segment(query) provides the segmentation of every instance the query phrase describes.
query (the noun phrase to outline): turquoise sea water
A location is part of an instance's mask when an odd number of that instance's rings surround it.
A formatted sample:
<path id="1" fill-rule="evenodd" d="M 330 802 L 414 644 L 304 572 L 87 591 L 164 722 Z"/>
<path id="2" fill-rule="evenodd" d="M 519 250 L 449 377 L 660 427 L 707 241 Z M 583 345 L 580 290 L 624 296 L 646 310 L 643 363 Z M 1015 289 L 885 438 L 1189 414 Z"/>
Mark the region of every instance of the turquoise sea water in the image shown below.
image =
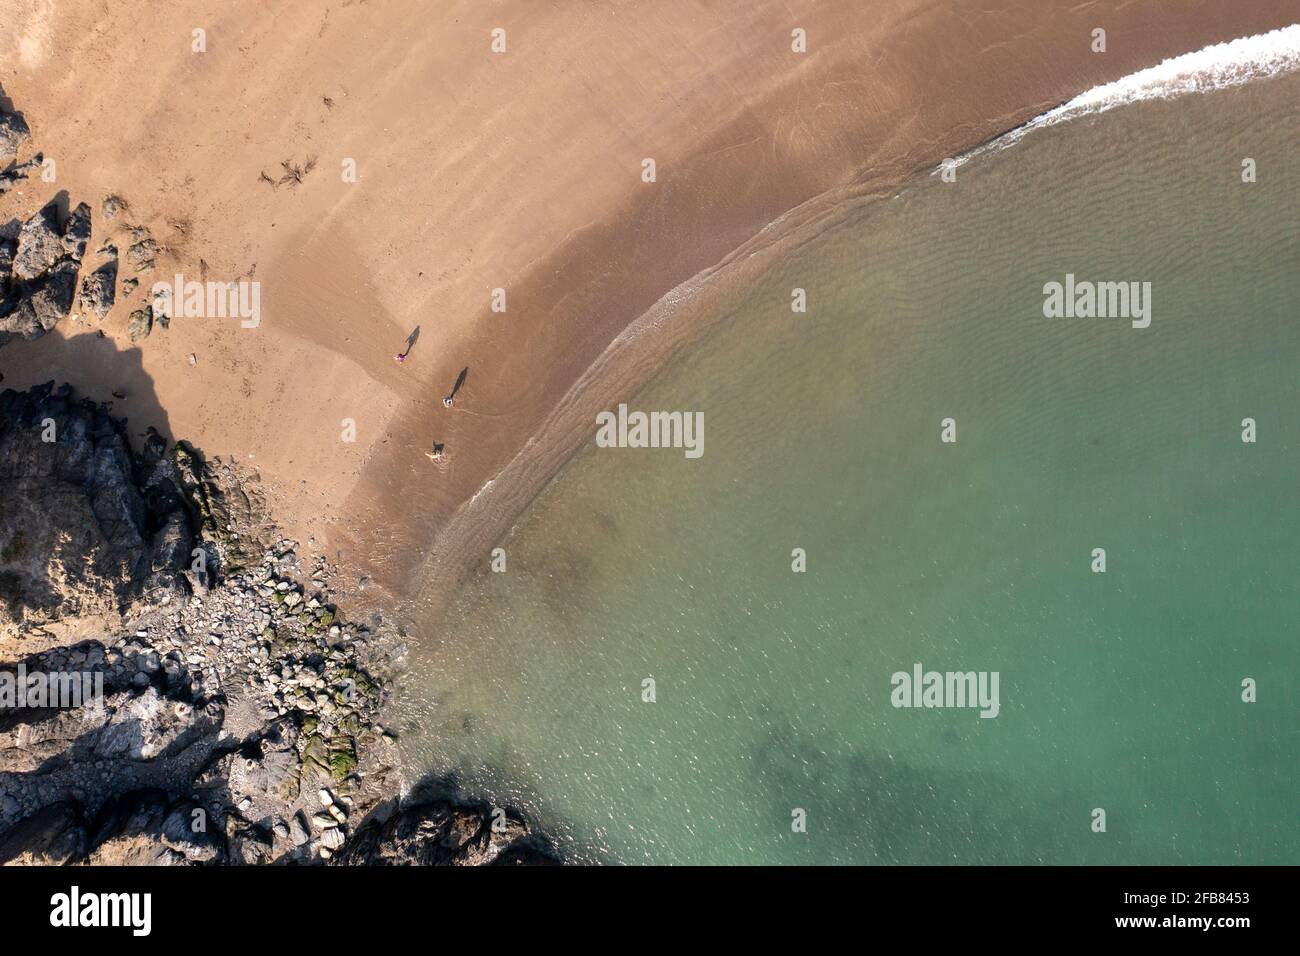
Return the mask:
<path id="1" fill-rule="evenodd" d="M 855 212 L 846 223 L 777 265 L 703 339 L 628 403 L 635 409 L 703 411 L 706 452 L 695 461 L 674 450 L 582 449 L 503 540 L 508 571 L 472 579 L 450 616 L 426 624 L 403 695 L 409 763 L 522 807 L 577 859 L 687 863 L 1300 863 L 1300 624 L 1300 152 L 1300 75 L 1225 91 L 1133 106 L 1035 132 L 1012 148 L 973 159 L 950 185 L 931 177 Z M 918 662 L 928 669 L 999 672 L 1000 715 L 986 720 L 970 709 L 894 709 L 889 678 Z M 1042 317 L 1044 282 L 1078 279 L 1151 281 L 1152 324 Z M 791 313 L 791 288 L 807 289 L 809 312 Z M 1241 183 L 1242 158 L 1256 159 L 1259 182 Z M 942 419 L 956 419 L 957 442 L 940 442 Z M 1258 702 L 1241 701 L 1244 678 L 1258 681 Z M 1258 442 L 1240 440 L 1245 417 L 1257 420 Z M 792 549 L 806 550 L 807 572 L 792 573 Z M 1089 569 L 1097 547 L 1106 549 L 1106 573 Z M 1106 832 L 1092 832 L 1095 808 L 1106 810 Z M 806 812 L 806 833 L 791 830 L 795 810 Z M 643 702 L 644 679 L 655 680 L 655 702 Z"/>

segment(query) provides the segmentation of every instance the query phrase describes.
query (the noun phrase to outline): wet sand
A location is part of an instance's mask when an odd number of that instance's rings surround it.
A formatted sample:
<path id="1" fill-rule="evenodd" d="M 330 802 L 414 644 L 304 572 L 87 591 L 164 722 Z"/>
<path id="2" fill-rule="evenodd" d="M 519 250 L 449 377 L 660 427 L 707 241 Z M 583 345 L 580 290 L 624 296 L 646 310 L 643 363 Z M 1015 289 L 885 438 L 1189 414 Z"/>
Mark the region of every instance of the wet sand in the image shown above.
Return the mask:
<path id="1" fill-rule="evenodd" d="M 840 197 L 880 192 L 1089 88 L 1180 53 L 1300 20 L 1300 0 L 1236 4 L 1190 0 L 1139 4 L 855 2 L 601 4 L 453 3 L 434 11 L 416 0 L 289 0 L 269 16 L 264 5 L 63 0 L 0 0 L 0 19 L 17 26 L 0 40 L 0 85 L 33 128 L 33 145 L 59 161 L 57 184 L 34 183 L 0 200 L 0 224 L 32 210 L 57 190 L 96 206 L 94 247 L 122 222 L 99 219 L 99 197 L 117 192 L 168 251 L 133 299 L 121 302 L 103 323 L 63 323 L 45 339 L 0 350 L 6 388 L 65 377 L 98 399 L 123 390 L 117 405 L 141 431 L 149 423 L 212 454 L 255 463 L 286 527 L 407 597 L 419 592 L 434 603 L 472 566 L 588 433 L 589 413 L 631 392 L 703 323 L 724 311 L 767 251 L 825 227 Z M 253 278 L 263 284 L 263 323 L 254 331 L 220 319 L 178 319 L 136 348 L 125 339 L 126 317 L 151 281 L 180 272 L 198 279 L 202 262 L 209 279 Z M 257 177 L 314 156 L 318 163 L 299 185 L 268 186 Z M 440 402 L 464 367 L 470 371 L 452 409 Z M 404 364 L 392 360 L 416 326 L 421 336 Z M 506 28 L 506 53 L 490 51 L 492 28 Z M 793 28 L 807 30 L 807 53 L 790 51 Z M 1094 27 L 1107 29 L 1107 53 L 1091 52 Z M 507 312 L 490 311 L 492 289 L 506 289 Z M 193 29 L 205 29 L 207 52 L 191 52 Z M 655 158 L 656 182 L 641 181 L 643 158 Z M 425 457 L 434 440 L 447 443 L 442 462 Z M 358 181 L 345 182 L 340 169 L 353 158 Z"/>

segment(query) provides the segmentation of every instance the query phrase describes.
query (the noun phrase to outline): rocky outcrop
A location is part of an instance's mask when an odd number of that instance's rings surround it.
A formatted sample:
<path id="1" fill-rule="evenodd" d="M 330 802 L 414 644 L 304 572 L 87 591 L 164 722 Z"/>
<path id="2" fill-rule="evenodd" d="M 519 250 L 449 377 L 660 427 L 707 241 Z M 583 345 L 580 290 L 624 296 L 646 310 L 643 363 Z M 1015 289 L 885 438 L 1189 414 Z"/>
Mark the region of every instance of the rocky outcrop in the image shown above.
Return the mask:
<path id="1" fill-rule="evenodd" d="M 4 241 L 6 247 L 0 254 L 0 345 L 16 335 L 33 340 L 53 328 L 72 308 L 80 267 L 91 232 L 91 213 L 89 205 L 82 203 L 61 223 L 57 204 L 51 202 L 22 224 L 16 242 Z"/>
<path id="2" fill-rule="evenodd" d="M 387 694 L 384 678 L 402 647 L 362 625 L 342 621 L 324 590 L 327 567 L 317 562 L 310 593 L 285 573 L 298 559 L 286 541 L 263 552 L 259 567 L 246 568 L 178 607 L 155 609 L 118 639 L 49 650 L 20 662 L 27 673 L 95 673 L 104 685 L 101 706 L 0 710 L 0 862 L 79 862 L 142 865 L 316 863 L 347 851 L 347 862 L 461 864 L 540 861 L 545 854 L 520 819 L 484 806 L 437 804 L 390 813 L 396 748 L 378 719 Z M 210 487 L 210 515 L 239 510 Z M 225 528 L 227 539 L 249 537 L 246 529 Z M 352 820 L 372 821 L 354 836 Z"/>
<path id="3" fill-rule="evenodd" d="M 109 416 L 106 406 L 74 399 L 70 387 L 47 384 L 24 392 L 0 391 L 0 638 L 16 638 L 33 629 L 92 614 L 118 614 L 142 596 L 164 603 L 187 589 L 180 577 L 191 550 L 194 534 L 172 463 L 162 457 L 156 442 L 140 457 L 131 452 L 122 424 Z"/>
<path id="4" fill-rule="evenodd" d="M 229 864 L 254 865 L 276 862 L 311 862 L 306 856 L 294 860 L 313 842 L 312 831 L 320 822 L 308 823 L 301 812 L 288 824 L 259 825 L 233 813 L 222 821 L 209 815 L 208 809 L 193 798 L 171 796 L 159 789 L 144 789 L 117 796 L 89 819 L 82 804 L 66 800 L 45 807 L 0 836 L 0 865 L 65 865 L 70 864 L 156 866 Z M 331 825 L 319 830 L 322 848 L 328 853 L 331 846 L 339 850 L 329 861 L 333 865 L 408 866 L 557 865 L 561 860 L 545 840 L 532 834 L 521 820 L 500 824 L 501 815 L 486 805 L 438 801 L 411 805 L 392 812 L 385 822 L 369 821 L 349 841 L 340 826 Z M 333 820 L 327 812 L 313 815 Z"/>
<path id="5" fill-rule="evenodd" d="M 445 800 L 411 804 L 399 809 L 382 822 L 375 818 L 363 826 L 331 862 L 346 865 L 374 865 L 397 866 L 420 865 L 551 865 L 559 862 L 558 857 L 545 840 L 533 835 L 525 822 L 503 810 L 483 804 L 459 804 Z"/>
<path id="6" fill-rule="evenodd" d="M 91 208 L 82 202 L 63 221 L 58 201 L 52 201 L 21 224 L 17 236 L 0 236 L 0 346 L 18 336 L 31 340 L 45 334 L 69 313 L 74 303 L 80 267 L 91 232 Z M 7 192 L 41 167 L 44 159 L 39 153 L 21 164 L 16 162 L 17 155 L 30 136 L 28 126 L 19 114 L 0 112 L 0 194 Z M 99 301 L 103 301 L 103 276 L 99 277 L 95 291 Z"/>
<path id="7" fill-rule="evenodd" d="M 199 865 L 221 862 L 225 854 L 223 835 L 207 826 L 206 811 L 190 798 L 172 799 L 162 790 L 141 790 L 124 795 L 110 802 L 98 816 L 87 840 L 88 850 L 83 860 L 73 859 L 94 865 L 156 866 Z"/>
<path id="8" fill-rule="evenodd" d="M 6 597 L 0 619 L 17 635 L 1 648 L 28 647 L 68 616 L 109 609 L 116 624 L 101 638 L 47 647 L 0 665 L 0 863 L 72 863 L 152 865 L 367 863 L 460 865 L 553 862 L 554 855 L 517 814 L 458 798 L 394 805 L 398 781 L 396 739 L 381 720 L 390 680 L 404 651 L 401 635 L 376 616 L 370 625 L 345 620 L 329 594 L 336 569 L 323 558 L 306 565 L 293 542 L 274 535 L 251 476 L 230 463 L 209 463 L 184 442 L 172 447 L 152 431 L 136 455 L 106 408 L 47 385 L 27 392 L 0 392 L 0 580 Z M 31 675 L 75 677 L 85 692 L 75 700 L 16 696 L 14 689 Z"/>
<path id="9" fill-rule="evenodd" d="M 66 800 L 46 806 L 0 836 L 0 865 L 63 865 L 76 864 L 134 866 L 202 865 L 224 862 L 227 856 L 226 835 L 207 826 L 206 810 L 190 799 L 173 799 L 160 789 L 143 789 L 112 798 L 94 818 L 87 818 L 83 804 Z"/>
<path id="10" fill-rule="evenodd" d="M 262 567 L 236 575 L 173 610 L 154 609 L 118 639 L 50 650 L 0 669 L 0 688 L 5 674 L 94 674 L 103 696 L 91 706 L 7 707 L 0 691 L 0 832 L 9 826 L 9 856 L 42 859 L 47 827 L 28 823 L 54 804 L 74 808 L 77 819 L 90 821 L 80 861 L 142 863 L 322 861 L 344 843 L 349 817 L 380 804 L 387 767 L 395 753 L 377 719 L 386 686 L 371 670 L 382 652 L 365 627 L 337 621 L 335 609 L 280 577 L 277 553 L 270 550 Z M 146 812 L 117 813 L 136 822 L 105 827 L 103 814 L 142 791 L 157 791 Z M 175 835 L 178 805 L 199 838 L 201 853 Z M 324 823 L 306 816 L 325 807 Z M 338 752 L 353 755 L 347 762 L 329 758 Z"/>

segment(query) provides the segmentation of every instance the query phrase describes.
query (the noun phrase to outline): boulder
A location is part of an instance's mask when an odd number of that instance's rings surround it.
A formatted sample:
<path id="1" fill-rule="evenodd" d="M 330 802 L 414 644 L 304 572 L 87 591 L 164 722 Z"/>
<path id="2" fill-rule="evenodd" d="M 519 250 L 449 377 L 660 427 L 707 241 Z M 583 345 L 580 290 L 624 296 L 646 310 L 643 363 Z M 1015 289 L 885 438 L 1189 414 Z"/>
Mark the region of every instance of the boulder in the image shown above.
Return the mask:
<path id="1" fill-rule="evenodd" d="M 142 694 L 113 702 L 108 708 L 110 717 L 93 739 L 92 751 L 96 757 L 115 760 L 152 761 L 162 757 L 173 757 L 194 743 L 206 738 L 214 738 L 220 728 L 220 709 L 215 706 L 195 706 L 187 702 L 172 699 L 149 686 Z"/>
<path id="2" fill-rule="evenodd" d="M 14 276 L 21 280 L 30 281 L 46 273 L 65 254 L 56 203 L 49 203 L 21 224 L 13 270 Z"/>
<path id="3" fill-rule="evenodd" d="M 362 826 L 331 860 L 331 865 L 449 865 L 520 864 L 545 865 L 559 863 L 558 858 L 546 842 L 531 836 L 527 824 L 515 817 L 484 804 L 461 805 L 441 800 L 401 807 L 383 823 L 373 819 Z"/>
<path id="4" fill-rule="evenodd" d="M 21 115 L 0 111 L 0 161 L 8 161 L 17 155 L 19 149 L 28 138 L 30 133 L 29 127 Z"/>
<path id="5" fill-rule="evenodd" d="M 51 271 L 23 288 L 17 309 L 3 322 L 6 331 L 30 340 L 37 338 L 54 327 L 71 310 L 76 288 L 79 264 L 71 260 L 63 260 Z"/>
<path id="6" fill-rule="evenodd" d="M 65 256 L 79 263 L 84 258 L 86 247 L 91 235 L 91 210 L 88 204 L 82 202 L 75 208 L 64 225 L 61 236 L 61 242 Z"/>
<path id="7" fill-rule="evenodd" d="M 291 818 L 289 825 L 289 834 L 294 846 L 300 847 L 309 843 L 311 839 L 311 834 L 304 814 L 300 811 Z"/>
<path id="8" fill-rule="evenodd" d="M 153 271 L 156 258 L 160 250 L 159 244 L 145 233 L 127 249 L 127 260 L 137 273 L 148 273 Z"/>
<path id="9" fill-rule="evenodd" d="M 151 306 L 147 305 L 142 309 L 134 310 L 129 315 L 127 328 L 129 341 L 136 342 L 141 341 L 151 333 L 153 325 L 153 311 Z"/>
<path id="10" fill-rule="evenodd" d="M 16 246 L 0 254 L 5 261 L 0 267 L 0 344 L 15 335 L 33 340 L 48 331 L 70 311 L 74 300 L 79 270 L 91 232 L 91 210 L 85 203 L 79 204 L 65 222 L 60 225 L 57 204 L 49 203 L 20 226 Z"/>
<path id="11" fill-rule="evenodd" d="M 101 319 L 110 311 L 115 301 L 115 289 L 118 270 L 118 264 L 116 248 L 109 246 L 108 260 L 83 280 L 78 300 L 78 310 L 84 317 L 92 314 Z"/>
<path id="12" fill-rule="evenodd" d="M 227 827 L 226 838 L 231 862 L 246 865 L 256 865 L 270 862 L 273 850 L 273 837 L 271 831 L 232 814 L 226 818 Z"/>
<path id="13" fill-rule="evenodd" d="M 101 202 L 101 213 L 106 221 L 111 221 L 118 213 L 127 208 L 127 204 L 125 200 L 115 194 L 111 194 L 104 197 Z"/>

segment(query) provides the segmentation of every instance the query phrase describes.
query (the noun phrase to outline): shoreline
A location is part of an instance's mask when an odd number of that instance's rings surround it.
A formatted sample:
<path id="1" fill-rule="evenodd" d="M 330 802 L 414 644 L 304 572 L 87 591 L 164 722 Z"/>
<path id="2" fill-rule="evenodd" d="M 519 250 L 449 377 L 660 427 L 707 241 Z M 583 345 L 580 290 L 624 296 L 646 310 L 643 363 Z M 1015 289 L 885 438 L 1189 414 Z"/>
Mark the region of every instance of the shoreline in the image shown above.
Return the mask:
<path id="1" fill-rule="evenodd" d="M 922 764 L 936 772 L 877 816 L 891 820 L 932 784 L 965 821 L 964 788 L 944 778 L 967 762 L 944 722 L 894 721 L 881 687 L 919 643 L 972 667 L 1017 667 L 1024 713 L 1009 715 L 1014 743 L 980 737 L 974 762 L 1008 768 L 1012 804 L 1041 807 L 1042 784 L 1078 767 L 1077 801 L 1107 764 L 1083 739 L 1053 746 L 1054 767 L 1034 763 L 1035 727 L 1058 710 L 1052 680 L 1095 667 L 1101 627 L 1130 677 L 1183 644 L 1179 636 L 1149 634 L 1159 613 L 1135 611 L 1132 588 L 1078 599 L 1080 541 L 1103 537 L 1144 558 L 1143 605 L 1178 609 L 1193 590 L 1203 619 L 1234 599 L 1222 568 L 1258 568 L 1260 595 L 1284 594 L 1288 536 L 1239 501 L 1284 500 L 1295 429 L 1276 423 L 1264 457 L 1242 458 L 1223 408 L 1280 409 L 1294 393 L 1285 358 L 1297 354 L 1285 304 L 1294 300 L 1296 248 L 1286 212 L 1297 74 L 1204 96 L 1148 103 L 1044 132 L 967 168 L 960 190 L 926 179 L 783 262 L 750 290 L 749 301 L 627 403 L 638 409 L 705 409 L 711 445 L 700 469 L 669 452 L 581 450 L 502 538 L 510 566 L 471 578 L 448 611 L 421 632 L 401 703 L 431 733 L 403 745 L 410 765 L 454 769 L 481 789 L 514 799 L 566 839 L 592 833 L 593 859 L 671 863 L 733 863 L 755 845 L 763 862 L 865 862 L 875 841 L 854 826 L 859 852 L 781 844 L 782 808 L 807 803 L 848 816 Z M 1159 301 L 1151 330 L 1041 320 L 1040 286 L 1072 266 L 1079 275 L 1152 279 Z M 1260 621 L 1221 658 L 1267 671 L 1279 602 L 1265 599 Z M 1249 155 L 1270 172 L 1262 187 L 1239 185 L 1235 157 Z M 792 320 L 787 291 L 806 279 L 814 309 Z M 1217 660 L 1210 631 L 1181 682 Z M 926 835 L 943 811 L 925 810 L 897 832 Z M 958 450 L 939 442 L 941 415 L 961 423 Z M 1262 779 L 1284 781 L 1284 763 L 1247 760 Z M 1193 726 L 1204 716 L 1178 710 L 1176 697 L 1166 729 Z M 1253 853 L 1267 852 L 1269 822 L 1249 830 Z M 659 684 L 659 707 L 641 707 L 645 676 Z M 1201 860 L 1226 859 L 1224 843 L 1206 836 Z M 1184 754 L 1169 757 L 1161 780 L 1179 780 Z M 1262 737 L 1282 741 L 1276 708 Z M 987 862 L 995 840 L 961 858 Z M 1106 744 L 1122 751 L 1130 742 L 1118 727 Z M 1274 804 L 1260 820 L 1285 820 L 1285 808 Z M 1251 490 L 1229 506 L 1221 489 Z M 884 755 L 916 754 L 905 770 Z M 1188 514 L 1209 519 L 1188 537 Z M 961 856 L 960 843 L 945 840 L 942 855 Z M 1136 852 L 1110 860 L 1161 859 Z"/>
<path id="2" fill-rule="evenodd" d="M 413 601 L 419 617 L 437 613 L 471 575 L 486 572 L 491 547 L 502 542 L 524 511 L 594 435 L 594 416 L 648 387 L 678 354 L 726 320 L 745 293 L 739 291 L 794 250 L 818 240 L 859 217 L 868 205 L 925 184 L 943 170 L 941 166 L 915 168 L 903 179 L 829 190 L 787 211 L 725 257 L 667 292 L 653 306 L 624 328 L 572 386 L 518 453 L 450 516 L 434 543 L 438 554 L 425 564 Z M 1137 93 L 1090 109 L 1072 108 L 1094 93 L 1159 74 L 1163 69 L 1205 61 L 1205 54 L 1258 47 L 1265 36 L 1249 36 L 1187 52 L 1083 92 L 953 155 L 956 167 L 990 151 L 1012 147 L 1031 131 L 1149 100 L 1210 93 L 1248 83 L 1264 81 L 1300 69 L 1300 59 L 1290 55 L 1283 66 L 1262 72 L 1228 75 L 1222 82 Z M 1300 23 L 1268 33 L 1286 45 L 1300 35 Z"/>

